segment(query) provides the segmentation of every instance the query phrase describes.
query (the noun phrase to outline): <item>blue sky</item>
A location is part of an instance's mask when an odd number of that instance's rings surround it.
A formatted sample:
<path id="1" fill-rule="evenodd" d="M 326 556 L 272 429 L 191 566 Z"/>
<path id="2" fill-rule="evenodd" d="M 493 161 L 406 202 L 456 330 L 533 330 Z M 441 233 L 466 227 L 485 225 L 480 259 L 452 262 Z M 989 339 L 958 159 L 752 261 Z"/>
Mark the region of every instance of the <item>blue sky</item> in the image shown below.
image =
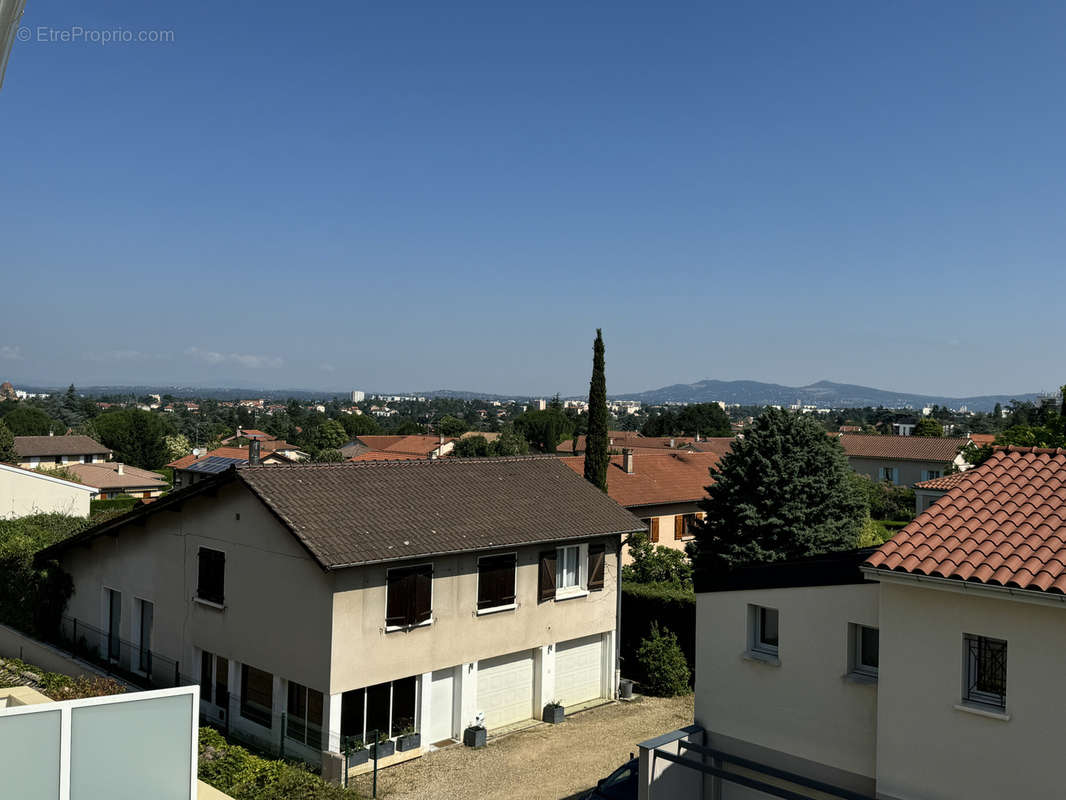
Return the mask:
<path id="1" fill-rule="evenodd" d="M 594 328 L 604 327 L 611 394 L 709 378 L 805 383 L 825 379 L 945 395 L 1031 392 L 1060 384 L 1066 193 L 1063 158 L 1066 6 L 1060 3 L 765 3 L 491 2 L 144 3 L 131 0 L 27 0 L 27 40 L 15 43 L 0 101 L 0 377 L 22 382 L 149 383 L 397 390 L 452 388 L 540 395 L 586 391 Z M 172 43 L 46 42 L 77 27 L 87 31 L 172 31 Z"/>

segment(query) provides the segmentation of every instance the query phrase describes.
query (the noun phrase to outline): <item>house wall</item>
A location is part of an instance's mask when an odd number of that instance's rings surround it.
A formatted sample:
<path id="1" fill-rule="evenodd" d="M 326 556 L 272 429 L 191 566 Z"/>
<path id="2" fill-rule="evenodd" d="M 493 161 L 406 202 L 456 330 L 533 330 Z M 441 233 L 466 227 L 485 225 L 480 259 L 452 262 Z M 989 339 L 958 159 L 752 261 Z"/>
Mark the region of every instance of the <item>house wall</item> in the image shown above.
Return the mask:
<path id="1" fill-rule="evenodd" d="M 619 537 L 601 537 L 582 541 L 606 543 L 604 589 L 582 597 L 538 603 L 539 554 L 550 546 L 507 548 L 493 553 L 517 552 L 516 609 L 480 615 L 476 613 L 477 583 L 477 554 L 463 554 L 404 562 L 412 564 L 433 561 L 432 624 L 408 630 L 385 632 L 386 565 L 348 569 L 336 574 L 336 592 L 333 603 L 333 627 L 330 693 L 335 694 L 402 677 L 426 673 L 615 629 L 617 602 L 617 560 L 620 547 Z"/>
<path id="2" fill-rule="evenodd" d="M 13 469 L 0 469 L 0 519 L 14 519 L 39 513 L 55 513 L 85 518 L 89 516 L 89 504 L 92 493 L 87 487 L 73 486 L 65 482 L 59 482 L 48 477 Z"/>
<path id="3" fill-rule="evenodd" d="M 886 459 L 873 459 L 848 457 L 849 464 L 855 472 L 865 475 L 875 481 L 880 481 L 880 471 L 882 467 L 891 467 L 898 470 L 897 485 L 910 486 L 925 479 L 924 471 L 933 470 L 939 470 L 941 474 L 945 474 L 949 466 L 948 462 L 928 461 L 930 462 Z"/>
<path id="4" fill-rule="evenodd" d="M 775 766 L 805 773 L 854 790 L 872 792 L 876 766 L 877 717 L 878 701 L 876 684 L 860 683 L 846 677 L 849 660 L 849 623 L 878 626 L 877 584 L 867 584 L 704 593 L 697 595 L 697 618 L 695 723 L 707 730 L 711 742 L 729 751 Z M 746 655 L 749 644 L 749 604 L 776 608 L 779 612 L 779 665 L 755 660 Z"/>
<path id="5" fill-rule="evenodd" d="M 103 463 L 107 461 L 107 457 L 103 454 L 84 454 L 80 455 L 73 455 L 61 456 L 62 464 L 55 464 L 55 456 L 48 456 L 24 458 L 18 462 L 18 466 L 28 469 L 35 469 L 39 467 L 47 469 L 51 469 L 58 468 L 65 464 L 90 463 Z"/>
<path id="6" fill-rule="evenodd" d="M 139 637 L 135 598 L 141 598 L 154 603 L 153 651 L 178 661 L 184 680 L 199 681 L 201 649 L 230 659 L 231 724 L 267 742 L 276 742 L 280 725 L 276 723 L 271 731 L 241 719 L 238 713 L 239 661 L 274 674 L 274 716 L 284 711 L 285 693 L 282 679 L 293 680 L 327 694 L 329 686 L 332 581 L 295 539 L 247 489 L 236 483 L 221 487 L 216 496 L 191 497 L 178 512 L 163 511 L 144 518 L 144 525 L 127 524 L 114 535 L 106 534 L 62 554 L 62 567 L 73 576 L 75 589 L 66 614 L 106 631 L 105 586 L 122 592 L 121 638 L 137 645 Z M 225 608 L 219 609 L 193 599 L 197 589 L 198 549 L 201 545 L 225 552 Z"/>
<path id="7" fill-rule="evenodd" d="M 659 539 L 655 544 L 684 552 L 685 546 L 694 537 L 687 536 L 679 540 L 675 538 L 675 517 L 680 515 L 695 514 L 702 517 L 704 513 L 699 511 L 699 502 L 690 502 L 644 506 L 631 506 L 626 509 L 643 520 L 647 520 L 650 535 L 651 520 L 657 518 L 659 522 Z M 627 546 L 623 555 L 623 565 L 631 564 L 633 559 Z"/>
<path id="8" fill-rule="evenodd" d="M 1062 720 L 1063 653 L 1066 649 L 1066 609 L 972 594 L 884 582 L 881 586 L 880 636 L 881 650 L 878 720 L 877 764 L 879 796 L 887 798 L 935 800 L 964 797 L 973 800 L 1014 797 L 1057 797 L 1062 795 L 1060 728 Z M 956 709 L 963 695 L 963 634 L 983 635 L 1007 641 L 1007 721 Z"/>

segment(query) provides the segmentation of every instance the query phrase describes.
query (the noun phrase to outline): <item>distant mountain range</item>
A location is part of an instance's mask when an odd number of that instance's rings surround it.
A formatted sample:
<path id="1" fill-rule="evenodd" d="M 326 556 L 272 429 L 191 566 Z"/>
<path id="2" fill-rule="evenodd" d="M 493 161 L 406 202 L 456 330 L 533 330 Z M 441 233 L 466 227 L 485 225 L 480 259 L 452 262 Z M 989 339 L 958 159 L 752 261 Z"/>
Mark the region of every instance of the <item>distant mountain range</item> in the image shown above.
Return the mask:
<path id="1" fill-rule="evenodd" d="M 628 394 L 620 397 L 636 399 L 648 404 L 676 402 L 690 403 L 720 401 L 730 404 L 753 405 L 780 405 L 786 407 L 795 404 L 834 408 L 860 407 L 917 408 L 935 404 L 957 409 L 964 405 L 972 411 L 991 411 L 997 403 L 1008 405 L 1012 400 L 1035 401 L 1041 396 L 1034 393 L 1011 395 L 987 395 L 964 397 L 953 397 L 905 393 L 856 385 L 836 383 L 824 380 L 806 386 L 794 387 L 755 381 L 724 381 L 707 379 L 690 384 L 677 384 L 635 394 Z"/>

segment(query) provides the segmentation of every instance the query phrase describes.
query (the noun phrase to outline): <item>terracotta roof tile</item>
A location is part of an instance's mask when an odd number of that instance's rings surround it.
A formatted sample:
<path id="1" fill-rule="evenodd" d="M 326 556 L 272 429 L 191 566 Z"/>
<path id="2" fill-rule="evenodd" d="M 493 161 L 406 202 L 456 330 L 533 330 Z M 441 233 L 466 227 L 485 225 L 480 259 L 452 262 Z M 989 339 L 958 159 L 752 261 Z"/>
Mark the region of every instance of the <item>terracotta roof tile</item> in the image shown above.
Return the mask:
<path id="1" fill-rule="evenodd" d="M 849 457 L 894 460 L 903 460 L 933 462 L 952 462 L 961 448 L 967 444 L 969 440 L 964 438 L 865 435 L 861 434 L 841 434 L 838 439 Z"/>
<path id="2" fill-rule="evenodd" d="M 611 456 L 608 472 L 608 495 L 622 505 L 631 508 L 639 506 L 699 500 L 706 495 L 706 487 L 713 482 L 710 477 L 710 469 L 717 465 L 720 456 L 715 453 L 672 452 L 666 453 L 635 451 L 633 458 L 634 472 L 628 475 L 624 470 L 622 456 Z M 581 476 L 584 470 L 584 456 L 559 458 Z"/>
<path id="3" fill-rule="evenodd" d="M 1066 450 L 1010 447 L 997 449 L 986 463 L 959 475 L 943 497 L 883 545 L 865 563 L 876 568 L 1041 591 L 1066 594 L 1066 468 Z"/>
<path id="4" fill-rule="evenodd" d="M 966 476 L 969 471 L 953 473 L 923 481 L 914 484 L 913 488 L 917 489 L 936 490 L 942 490 L 946 491 L 961 485 Z"/>

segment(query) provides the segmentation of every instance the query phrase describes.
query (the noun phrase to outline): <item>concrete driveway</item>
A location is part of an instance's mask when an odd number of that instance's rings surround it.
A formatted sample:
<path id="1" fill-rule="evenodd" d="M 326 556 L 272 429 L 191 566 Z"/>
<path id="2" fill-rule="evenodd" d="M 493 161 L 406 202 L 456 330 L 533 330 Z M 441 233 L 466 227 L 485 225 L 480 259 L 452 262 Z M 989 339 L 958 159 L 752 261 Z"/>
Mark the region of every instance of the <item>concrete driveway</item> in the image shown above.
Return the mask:
<path id="1" fill-rule="evenodd" d="M 542 724 L 490 741 L 486 748 L 476 751 L 458 744 L 379 772 L 378 797 L 394 800 L 469 798 L 511 800 L 538 800 L 577 797 L 626 761 L 639 742 L 692 723 L 693 697 L 673 698 L 641 698 L 629 703 L 614 703 L 574 715 L 558 726 Z M 356 783 L 370 796 L 370 775 L 357 778 Z"/>

